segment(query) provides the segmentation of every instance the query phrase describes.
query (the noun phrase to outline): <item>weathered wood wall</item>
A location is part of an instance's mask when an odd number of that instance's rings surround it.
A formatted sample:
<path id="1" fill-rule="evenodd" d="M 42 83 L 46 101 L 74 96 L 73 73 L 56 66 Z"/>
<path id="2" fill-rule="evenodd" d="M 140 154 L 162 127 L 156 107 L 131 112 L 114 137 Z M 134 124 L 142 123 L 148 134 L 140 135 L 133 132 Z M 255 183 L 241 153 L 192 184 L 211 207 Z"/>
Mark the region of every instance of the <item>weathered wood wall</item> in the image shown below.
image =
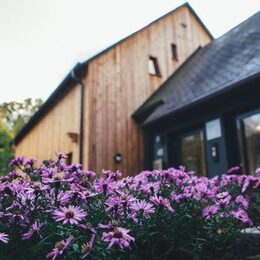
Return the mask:
<path id="1" fill-rule="evenodd" d="M 131 118 L 132 113 L 166 80 L 187 57 L 199 47 L 210 42 L 210 38 L 188 8 L 185 6 L 181 8 L 146 28 L 89 62 L 87 75 L 83 80 L 85 87 L 84 141 L 84 150 L 83 155 L 85 167 L 99 172 L 103 168 L 115 170 L 119 169 L 126 175 L 135 174 L 143 168 L 143 145 L 142 134 Z M 73 161 L 78 161 L 78 145 L 73 145 L 66 132 L 79 132 L 80 91 L 78 86 L 74 86 L 64 97 L 60 99 L 30 132 L 17 144 L 16 155 L 22 155 L 44 159 L 53 157 L 53 151 L 60 151 L 66 153 L 73 151 Z M 161 77 L 150 75 L 148 69 L 148 61 L 150 54 L 158 59 Z M 177 44 L 178 60 L 172 60 L 171 43 Z M 124 156 L 121 164 L 116 164 L 113 157 L 118 151 Z"/>
<path id="2" fill-rule="evenodd" d="M 126 175 L 134 174 L 141 170 L 143 166 L 143 145 L 142 134 L 133 121 L 131 117 L 132 113 L 161 85 L 186 58 L 200 46 L 203 46 L 210 42 L 210 38 L 200 25 L 188 8 L 184 7 L 179 10 L 166 17 L 135 35 L 89 63 L 88 70 L 88 74 L 84 82 L 89 91 L 86 95 L 90 121 L 88 128 L 88 140 L 84 139 L 90 145 L 84 145 L 85 149 L 84 154 L 88 154 L 89 161 L 85 161 L 85 167 L 98 171 L 104 168 L 121 170 Z M 148 69 L 148 60 L 150 55 L 157 57 L 161 73 L 161 77 L 150 75 Z M 178 61 L 172 59 L 171 43 L 177 44 Z M 116 152 L 122 153 L 123 157 L 122 163 L 119 164 L 115 163 L 113 158 Z M 186 27 L 181 26 L 184 23 Z"/>
<path id="3" fill-rule="evenodd" d="M 66 133 L 70 132 L 74 132 L 78 133 L 79 129 L 80 107 L 80 86 L 73 86 L 67 93 L 63 93 L 59 100 L 54 104 L 44 116 L 16 146 L 15 151 L 16 156 L 22 155 L 31 158 L 36 158 L 39 160 L 43 160 L 51 158 L 55 158 L 55 152 L 73 153 L 73 160 L 78 162 L 78 144 L 73 143 Z"/>

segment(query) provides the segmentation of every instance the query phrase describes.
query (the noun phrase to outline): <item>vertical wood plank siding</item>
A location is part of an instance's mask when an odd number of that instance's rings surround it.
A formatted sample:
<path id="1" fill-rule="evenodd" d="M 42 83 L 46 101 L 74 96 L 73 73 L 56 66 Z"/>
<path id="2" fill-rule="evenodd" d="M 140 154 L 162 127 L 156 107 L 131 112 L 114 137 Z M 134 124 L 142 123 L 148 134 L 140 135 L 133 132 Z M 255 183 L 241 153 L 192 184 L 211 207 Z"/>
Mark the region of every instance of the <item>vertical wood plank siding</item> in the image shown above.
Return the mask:
<path id="1" fill-rule="evenodd" d="M 134 175 L 143 168 L 143 139 L 141 131 L 136 125 L 131 117 L 132 113 L 167 79 L 186 58 L 199 47 L 210 42 L 210 38 L 188 8 L 185 6 L 146 28 L 89 62 L 87 75 L 83 80 L 85 85 L 84 152 L 84 167 L 99 172 L 104 168 L 114 170 L 119 169 L 126 175 Z M 79 110 L 80 90 L 79 86 L 73 86 L 69 92 L 60 99 L 40 121 L 18 144 L 16 148 L 16 155 L 20 154 L 44 159 L 52 156 L 54 151 L 69 152 L 73 150 L 73 160 L 78 161 L 78 146 L 73 145 L 66 132 L 79 132 Z M 160 77 L 148 74 L 148 60 L 150 55 L 157 58 L 161 74 Z M 177 45 L 178 60 L 173 60 L 171 46 L 172 42 Z M 122 162 L 118 164 L 114 162 L 114 156 L 118 151 L 123 157 Z M 181 23 L 186 24 L 184 28 Z"/>
<path id="2" fill-rule="evenodd" d="M 54 152 L 73 153 L 73 161 L 77 162 L 79 158 L 78 153 L 78 144 L 73 143 L 71 139 L 67 135 L 68 132 L 72 132 L 79 133 L 80 103 L 80 86 L 73 86 L 68 92 L 63 94 L 62 96 L 55 104 L 43 117 L 18 144 L 15 148 L 15 155 L 17 156 L 22 155 L 31 158 L 36 158 L 40 160 L 44 160 L 50 158 L 55 158 Z"/>

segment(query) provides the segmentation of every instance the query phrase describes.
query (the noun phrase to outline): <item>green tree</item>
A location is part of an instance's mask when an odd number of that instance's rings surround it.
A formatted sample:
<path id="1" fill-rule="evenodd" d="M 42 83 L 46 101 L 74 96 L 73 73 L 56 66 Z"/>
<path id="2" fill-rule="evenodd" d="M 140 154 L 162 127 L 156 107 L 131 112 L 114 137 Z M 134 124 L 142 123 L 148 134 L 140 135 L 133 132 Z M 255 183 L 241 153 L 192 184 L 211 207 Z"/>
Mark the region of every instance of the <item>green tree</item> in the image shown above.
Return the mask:
<path id="1" fill-rule="evenodd" d="M 21 102 L 11 101 L 13 102 L 4 102 L 4 103 L 0 105 L 0 119 L 1 117 L 12 132 L 15 136 L 28 121 L 33 114 L 37 111 L 42 104 L 44 102 L 40 99 L 36 99 L 34 100 L 30 98 L 28 98 Z"/>
<path id="2" fill-rule="evenodd" d="M 12 140 L 15 136 L 28 121 L 32 115 L 36 112 L 43 103 L 41 99 L 37 99 L 33 100 L 29 98 L 21 102 L 15 102 L 17 101 L 9 102 L 5 102 L 0 105 L 0 175 L 6 174 L 8 170 L 8 163 L 13 156 Z"/>
<path id="3" fill-rule="evenodd" d="M 13 155 L 13 151 L 11 143 L 12 139 L 12 135 L 10 131 L 3 121 L 4 120 L 0 120 L 0 175 L 6 174 L 8 170 L 8 164 Z"/>

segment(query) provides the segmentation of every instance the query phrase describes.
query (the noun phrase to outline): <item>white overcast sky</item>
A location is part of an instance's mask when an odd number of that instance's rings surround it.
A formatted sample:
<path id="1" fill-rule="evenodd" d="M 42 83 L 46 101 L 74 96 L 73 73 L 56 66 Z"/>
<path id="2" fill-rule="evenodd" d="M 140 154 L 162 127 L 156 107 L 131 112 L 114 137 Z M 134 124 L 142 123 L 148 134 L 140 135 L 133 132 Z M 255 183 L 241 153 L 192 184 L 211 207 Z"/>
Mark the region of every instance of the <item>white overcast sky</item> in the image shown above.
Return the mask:
<path id="1" fill-rule="evenodd" d="M 76 63 L 85 60 L 92 55 L 142 27 L 187 1 L 177 0 L 58 0 L 0 0 L 0 102 L 16 100 L 22 100 L 29 97 L 46 99 L 59 84 Z M 188 1 L 210 31 L 214 37 L 218 37 L 230 29 L 260 10 L 260 0 L 191 0 Z"/>

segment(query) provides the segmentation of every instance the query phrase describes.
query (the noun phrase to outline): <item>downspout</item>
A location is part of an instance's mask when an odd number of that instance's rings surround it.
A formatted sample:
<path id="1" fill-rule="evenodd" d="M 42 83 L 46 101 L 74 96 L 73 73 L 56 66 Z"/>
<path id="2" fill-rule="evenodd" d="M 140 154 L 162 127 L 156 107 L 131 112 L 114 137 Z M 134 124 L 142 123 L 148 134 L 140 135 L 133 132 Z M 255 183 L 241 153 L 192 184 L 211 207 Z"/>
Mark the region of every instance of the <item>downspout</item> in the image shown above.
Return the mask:
<path id="1" fill-rule="evenodd" d="M 79 162 L 82 166 L 83 162 L 83 142 L 84 124 L 84 84 L 80 78 L 76 76 L 75 72 L 75 68 L 73 68 L 71 72 L 71 76 L 79 85 L 80 83 L 80 121 L 79 138 Z"/>

